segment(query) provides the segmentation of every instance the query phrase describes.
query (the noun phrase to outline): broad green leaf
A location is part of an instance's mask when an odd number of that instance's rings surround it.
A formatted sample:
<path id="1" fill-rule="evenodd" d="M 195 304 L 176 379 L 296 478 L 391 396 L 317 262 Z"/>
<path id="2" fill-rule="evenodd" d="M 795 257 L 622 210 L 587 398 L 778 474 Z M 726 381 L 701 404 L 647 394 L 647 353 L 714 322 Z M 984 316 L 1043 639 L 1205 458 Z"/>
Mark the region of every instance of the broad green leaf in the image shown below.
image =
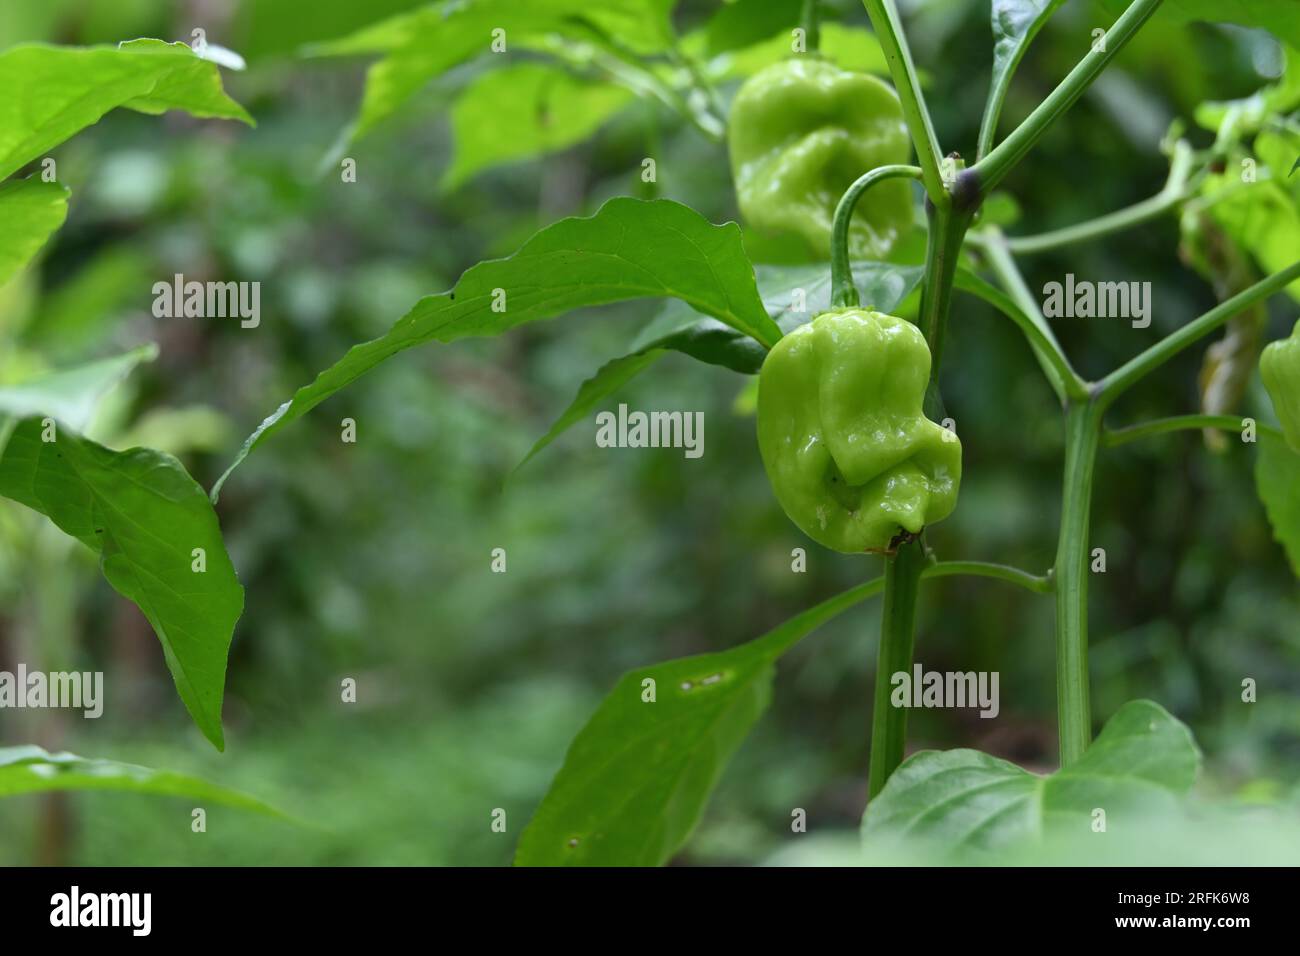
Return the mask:
<path id="1" fill-rule="evenodd" d="M 151 344 L 113 358 L 96 361 L 74 368 L 48 372 L 22 383 L 0 387 L 0 414 L 17 418 L 47 415 L 64 422 L 76 429 L 83 430 L 89 425 L 100 400 L 140 363 L 154 360 L 158 353 L 157 347 Z"/>
<path id="2" fill-rule="evenodd" d="M 1300 578 L 1300 455 L 1290 449 L 1283 441 L 1269 433 L 1260 432 L 1258 436 L 1258 451 L 1255 468 L 1256 487 L 1276 539 L 1282 545 L 1294 573 Z"/>
<path id="3" fill-rule="evenodd" d="M 672 0 L 608 0 L 596 5 L 587 0 L 479 0 L 468 4 L 435 4 L 366 28 L 356 34 L 309 48 L 312 55 L 324 56 L 384 53 L 384 57 L 369 68 L 361 110 L 351 135 L 360 139 L 399 108 L 429 81 L 454 66 L 491 51 L 492 42 L 504 39 L 506 52 L 540 34 L 558 30 L 581 40 L 603 34 L 638 52 L 648 53 L 667 48 L 672 35 L 668 17 Z M 483 118 L 499 136 L 508 137 L 514 132 L 488 116 Z"/>
<path id="4" fill-rule="evenodd" d="M 1037 33 L 1065 0 L 991 0 L 991 24 L 994 43 L 991 85 L 983 122 L 985 127 L 992 126 L 988 133 L 995 133 L 997 121 L 1012 77 L 1020 62 Z"/>
<path id="5" fill-rule="evenodd" d="M 1083 756 L 1071 766 L 1045 777 L 1027 772 L 1016 765 L 974 750 L 924 751 L 909 757 L 892 775 L 879 795 L 869 803 L 862 825 L 866 843 L 921 837 L 943 844 L 949 850 L 999 851 L 1041 841 L 1045 836 L 1090 834 L 1096 808 L 1106 811 L 1107 839 L 1130 839 L 1141 832 L 1141 822 L 1154 814 L 1174 814 L 1193 784 L 1200 765 L 1200 753 L 1187 727 L 1152 701 L 1138 700 L 1121 706 Z"/>
<path id="6" fill-rule="evenodd" d="M 845 592 L 794 617 L 761 638 L 727 651 L 667 662 L 626 673 L 571 744 L 562 767 L 520 840 L 515 865 L 657 866 L 667 862 L 691 835 L 725 766 L 768 704 L 776 659 L 810 631 L 882 589 L 881 578 Z M 647 701 L 647 680 L 654 681 L 654 701 Z"/>
<path id="7" fill-rule="evenodd" d="M 0 88 L 6 91 L 0 99 L 0 179 L 8 176 L 118 106 L 153 114 L 179 108 L 199 117 L 237 119 L 253 125 L 250 115 L 223 92 L 217 66 L 196 56 L 186 44 L 138 39 L 117 47 L 71 48 L 32 44 L 15 47 L 0 53 Z"/>
<path id="8" fill-rule="evenodd" d="M 762 344 L 710 317 L 702 315 L 680 300 L 671 300 L 635 340 L 630 353 L 609 362 L 581 386 L 573 402 L 516 467 L 516 472 L 564 431 L 581 421 L 597 404 L 657 361 L 668 350 L 677 350 L 708 364 L 718 365 L 746 374 L 757 374 L 768 351 Z M 759 265 L 754 270 L 765 310 L 785 333 L 830 307 L 830 274 L 824 265 L 781 267 Z M 854 279 L 863 301 L 882 311 L 891 311 L 920 282 L 922 268 L 864 261 L 854 267 Z M 799 313 L 792 310 L 797 290 L 802 291 L 805 309 Z"/>
<path id="9" fill-rule="evenodd" d="M 58 182 L 44 182 L 38 176 L 0 183 L 0 285 L 4 284 L 36 255 L 51 234 L 61 226 L 66 216 L 69 191 Z"/>
<path id="10" fill-rule="evenodd" d="M 234 627 L 243 609 L 243 591 L 224 546 L 216 515 L 205 493 L 174 457 L 149 449 L 111 451 L 58 424 L 51 434 L 39 418 L 29 418 L 17 425 L 0 459 L 0 493 L 48 517 L 56 526 L 100 554 L 103 574 L 115 590 L 138 605 L 155 630 L 181 699 L 200 730 L 219 749 L 224 749 L 221 715 L 227 656 Z M 197 570 L 200 548 L 205 570 Z"/>
<path id="11" fill-rule="evenodd" d="M 1164 0 L 1153 16 L 1147 29 L 1157 30 L 1172 24 L 1199 21 L 1231 23 L 1242 26 L 1266 29 L 1290 45 L 1300 48 L 1300 0 Z M 1128 7 L 1130 0 L 1103 0 L 1103 4 L 1113 15 L 1118 16 Z"/>
<path id="12" fill-rule="evenodd" d="M 561 68 L 543 63 L 529 62 L 482 74 L 459 98 L 450 113 L 455 149 L 453 162 L 443 179 L 446 187 L 456 187 L 485 168 L 554 152 L 584 140 L 634 98 L 624 87 L 577 77 Z"/>
<path id="13" fill-rule="evenodd" d="M 179 796 L 219 804 L 287 820 L 283 813 L 252 796 L 185 774 L 103 759 L 90 759 L 64 752 L 50 753 L 37 746 L 0 747 L 0 798 L 35 793 L 58 791 L 111 790 L 163 796 Z"/>
<path id="14" fill-rule="evenodd" d="M 668 200 L 646 201 L 622 197 L 610 200 L 592 217 L 563 219 L 532 236 L 512 257 L 479 263 L 466 271 L 450 292 L 425 297 L 384 336 L 355 347 L 267 418 L 245 442 L 234 462 L 213 488 L 214 501 L 227 477 L 261 441 L 398 352 L 430 341 L 449 342 L 466 337 L 495 335 L 528 322 L 553 317 L 578 308 L 640 298 L 674 297 L 769 346 L 779 340 L 781 332 L 765 311 L 755 285 L 753 269 L 745 255 L 736 224 L 713 225 L 690 208 Z"/>

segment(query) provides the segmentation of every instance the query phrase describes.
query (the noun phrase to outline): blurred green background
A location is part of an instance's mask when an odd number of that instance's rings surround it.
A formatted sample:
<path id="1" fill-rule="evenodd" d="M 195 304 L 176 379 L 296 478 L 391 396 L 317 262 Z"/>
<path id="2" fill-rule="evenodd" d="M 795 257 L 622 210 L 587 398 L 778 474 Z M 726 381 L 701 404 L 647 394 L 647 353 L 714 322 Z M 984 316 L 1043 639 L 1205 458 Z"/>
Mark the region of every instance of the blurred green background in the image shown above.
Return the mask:
<path id="1" fill-rule="evenodd" d="M 590 420 L 531 462 L 503 494 L 503 478 L 599 365 L 620 354 L 658 305 L 644 302 L 585 311 L 488 340 L 427 347 L 399 356 L 270 441 L 224 488 L 218 512 L 248 600 L 232 646 L 225 709 L 227 753 L 217 754 L 189 724 L 146 620 L 101 580 L 90 555 L 17 504 L 0 507 L 0 668 L 104 670 L 108 702 L 99 721 L 51 711 L 0 711 L 0 744 L 26 743 L 200 774 L 264 798 L 322 828 L 300 828 L 210 807 L 207 834 L 192 834 L 185 802 L 116 794 L 18 798 L 0 802 L 0 864 L 505 864 L 575 732 L 626 668 L 734 646 L 839 590 L 881 573 L 880 558 L 837 556 L 804 539 L 779 510 L 763 476 L 750 418 L 732 409 L 745 378 L 674 353 L 602 407 L 704 410 L 707 454 L 697 461 L 670 450 L 597 450 Z M 392 122 L 344 152 L 358 162 L 356 184 L 319 169 L 359 105 L 365 61 L 296 59 L 295 50 L 416 5 L 413 0 L 171 3 L 158 0 L 19 0 L 0 7 L 0 46 L 33 40 L 86 45 L 144 36 L 188 40 L 195 25 L 248 60 L 246 73 L 225 73 L 227 88 L 258 120 L 258 127 L 117 112 L 54 152 L 72 196 L 69 219 L 38 265 L 0 289 L 0 376 L 93 358 L 156 340 L 162 353 L 113 396 L 90 433 L 104 443 L 173 449 L 206 488 L 261 419 L 353 343 L 379 335 L 423 294 L 444 290 L 474 261 L 508 253 L 537 228 L 619 194 L 642 195 L 641 157 L 657 156 L 659 194 L 693 205 L 714 222 L 737 218 L 724 149 L 647 102 L 635 102 L 586 143 L 538 161 L 502 166 L 447 192 L 439 184 L 453 154 L 446 109 L 485 65 L 471 62 L 434 82 Z M 1201 793 L 1266 798 L 1293 791 L 1300 776 L 1300 618 L 1295 582 L 1254 493 L 1249 447 L 1211 455 L 1196 434 L 1182 433 L 1102 452 L 1091 543 L 1107 550 L 1108 571 L 1091 579 L 1093 710 L 1099 724 L 1126 699 L 1150 696 L 1191 725 L 1208 758 Z M 863 806 L 878 603 L 869 602 L 810 637 L 783 661 L 773 706 L 728 771 L 682 863 L 758 863 L 791 843 L 790 810 L 806 808 L 811 834 L 855 828 Z M 1170 121 L 1203 100 L 1246 96 L 1282 68 L 1277 46 L 1261 33 L 1201 25 L 1143 33 L 1006 184 L 1023 212 L 1013 234 L 1062 226 L 1155 194 L 1168 168 L 1157 146 Z M 960 508 L 929 537 L 940 557 L 998 560 L 1042 572 L 1053 559 L 1062 462 L 1061 413 L 1019 334 L 981 303 L 957 296 L 942 384 L 966 452 Z M 1002 707 L 995 721 L 964 711 L 913 711 L 913 747 L 975 746 L 1039 770 L 1055 762 L 1053 602 L 985 579 L 946 579 L 923 586 L 917 656 L 927 669 L 1000 671 Z M 1056 331 L 1084 376 L 1095 377 L 1214 304 L 1212 289 L 1177 260 L 1178 222 L 1173 216 L 1102 242 L 1022 261 L 1031 288 L 1074 274 L 1153 282 L 1153 325 L 1058 319 Z M 972 153 L 989 70 L 988 3 L 975 0 L 900 2 L 943 142 Z M 1111 22 L 1098 5 L 1069 2 L 1029 52 L 1008 99 L 1003 131 L 1024 116 L 1078 59 L 1093 27 Z M 153 318 L 151 285 L 173 275 L 262 281 L 262 323 Z M 1196 410 L 1200 347 L 1171 362 L 1119 404 L 1112 424 Z M 718 4 L 683 0 L 676 21 L 688 32 Z M 1292 325 L 1296 310 L 1275 301 L 1270 338 Z M 1242 677 L 1260 682 L 1259 703 L 1240 703 Z M 339 702 L 342 678 L 358 680 L 358 703 Z M 490 574 L 490 552 L 505 547 L 509 572 Z M 790 573 L 794 547 L 808 549 L 808 573 Z M 1257 381 L 1242 410 L 1267 415 Z M 357 420 L 357 444 L 339 442 L 342 418 Z M 845 1 L 845 22 L 867 24 L 862 5 Z M 493 809 L 507 810 L 507 833 L 491 832 Z"/>

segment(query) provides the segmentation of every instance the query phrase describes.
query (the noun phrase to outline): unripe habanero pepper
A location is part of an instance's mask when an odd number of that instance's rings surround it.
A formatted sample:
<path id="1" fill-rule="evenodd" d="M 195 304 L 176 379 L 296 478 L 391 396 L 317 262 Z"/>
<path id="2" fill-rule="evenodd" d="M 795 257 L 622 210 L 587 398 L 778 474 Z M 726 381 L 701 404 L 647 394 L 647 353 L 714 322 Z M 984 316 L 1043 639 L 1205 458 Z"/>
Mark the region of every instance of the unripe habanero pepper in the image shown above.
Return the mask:
<path id="1" fill-rule="evenodd" d="M 890 86 L 870 75 L 845 71 L 817 58 L 795 58 L 769 66 L 745 81 L 734 99 L 728 122 L 730 160 L 741 214 L 757 230 L 767 232 L 786 230 L 802 235 L 816 253 L 829 257 L 834 210 L 842 194 L 858 177 L 881 165 L 905 163 L 910 155 L 910 144 L 898 96 Z M 877 185 L 860 205 L 850 228 L 849 251 L 854 259 L 882 259 L 913 221 L 910 184 L 898 179 Z"/>
<path id="2" fill-rule="evenodd" d="M 913 534 L 949 515 L 955 506 L 961 471 L 961 446 L 955 434 L 925 417 L 922 410 L 932 360 L 922 332 L 904 319 L 868 310 L 852 308 L 826 312 L 783 337 L 767 356 L 760 372 L 757 420 L 760 451 L 771 486 L 787 515 L 810 537 L 825 546 L 844 553 L 888 550 L 902 531 Z"/>

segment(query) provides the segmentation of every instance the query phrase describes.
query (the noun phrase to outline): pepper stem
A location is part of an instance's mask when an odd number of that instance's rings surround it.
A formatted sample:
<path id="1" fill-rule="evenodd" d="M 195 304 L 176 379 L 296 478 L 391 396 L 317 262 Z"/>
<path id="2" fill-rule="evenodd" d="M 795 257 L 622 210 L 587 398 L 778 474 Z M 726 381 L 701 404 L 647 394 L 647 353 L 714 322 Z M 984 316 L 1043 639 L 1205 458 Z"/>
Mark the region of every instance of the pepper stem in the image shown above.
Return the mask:
<path id="1" fill-rule="evenodd" d="M 871 186 L 886 179 L 903 177 L 919 179 L 922 171 L 919 167 L 904 165 L 885 165 L 872 170 L 857 179 L 845 192 L 837 205 L 833 218 L 831 245 L 831 307 L 836 308 L 850 308 L 860 305 L 859 297 L 852 275 L 848 244 L 851 218 L 860 197 Z"/>
<path id="2" fill-rule="evenodd" d="M 818 4 L 818 0 L 803 0 L 800 24 L 804 31 L 805 47 L 805 53 L 815 53 L 819 51 L 820 41 L 820 32 Z"/>
<path id="3" fill-rule="evenodd" d="M 1095 400 L 1067 404 L 1066 427 L 1066 449 L 1062 511 L 1057 554 L 1055 559 L 1058 726 L 1061 767 L 1067 767 L 1081 757 L 1091 741 L 1088 659 L 1087 597 L 1089 545 L 1088 541 L 1094 468 L 1101 435 L 1102 409 Z"/>
<path id="4" fill-rule="evenodd" d="M 919 582 L 926 565 L 924 546 L 916 539 L 900 545 L 895 555 L 887 559 L 881 631 L 876 667 L 869 770 L 869 799 L 874 798 L 903 759 L 906 737 L 906 709 L 894 707 L 891 702 L 892 677 L 897 672 L 909 673 L 912 667 L 915 616 Z"/>

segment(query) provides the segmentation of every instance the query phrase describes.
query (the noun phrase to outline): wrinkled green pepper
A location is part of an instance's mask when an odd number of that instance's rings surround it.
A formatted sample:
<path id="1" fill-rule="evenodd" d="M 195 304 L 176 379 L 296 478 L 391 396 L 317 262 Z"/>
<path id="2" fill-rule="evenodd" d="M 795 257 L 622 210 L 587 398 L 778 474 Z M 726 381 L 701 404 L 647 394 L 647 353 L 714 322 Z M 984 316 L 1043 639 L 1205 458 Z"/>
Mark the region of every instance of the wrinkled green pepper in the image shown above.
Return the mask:
<path id="1" fill-rule="evenodd" d="M 1294 450 L 1300 453 L 1300 321 L 1298 321 L 1289 338 L 1276 340 L 1263 350 L 1260 360 L 1261 377 L 1275 409 L 1287 443 Z"/>
<path id="2" fill-rule="evenodd" d="M 785 512 L 810 538 L 839 552 L 890 551 L 904 532 L 912 534 L 950 514 L 956 502 L 961 470 L 961 446 L 955 434 L 925 417 L 922 407 L 932 361 L 925 338 L 913 324 L 896 317 L 859 308 L 826 312 L 782 338 L 768 354 L 760 372 L 757 419 L 760 451 L 771 486 Z"/>
<path id="3" fill-rule="evenodd" d="M 847 72 L 823 60 L 808 57 L 787 60 L 765 68 L 743 83 L 734 100 L 729 119 L 730 159 L 740 210 L 750 225 L 761 232 L 790 231 L 802 235 L 816 253 L 829 257 L 833 214 L 841 195 L 861 175 L 879 166 L 907 162 L 911 146 L 897 95 L 890 86 L 867 74 Z M 849 249 L 852 258 L 882 259 L 913 221 L 910 186 L 897 179 L 876 185 L 860 204 L 850 228 Z"/>

